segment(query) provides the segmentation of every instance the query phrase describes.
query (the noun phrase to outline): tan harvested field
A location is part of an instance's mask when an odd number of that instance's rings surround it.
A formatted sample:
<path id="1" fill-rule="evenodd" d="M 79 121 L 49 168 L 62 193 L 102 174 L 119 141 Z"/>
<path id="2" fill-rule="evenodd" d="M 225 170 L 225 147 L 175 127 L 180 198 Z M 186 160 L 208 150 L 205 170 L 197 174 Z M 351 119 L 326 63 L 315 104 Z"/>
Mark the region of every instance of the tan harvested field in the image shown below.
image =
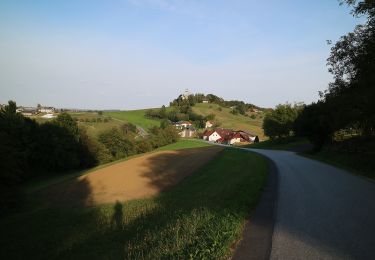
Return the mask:
<path id="1" fill-rule="evenodd" d="M 99 169 L 86 175 L 58 184 L 54 185 L 43 191 L 41 195 L 49 201 L 58 205 L 80 205 L 87 206 L 105 203 L 113 203 L 117 201 L 124 201 L 134 199 L 142 198 L 155 195 L 180 181 L 195 171 L 213 158 L 213 157 L 224 148 L 216 146 L 170 151 L 163 151 L 145 155 Z"/>

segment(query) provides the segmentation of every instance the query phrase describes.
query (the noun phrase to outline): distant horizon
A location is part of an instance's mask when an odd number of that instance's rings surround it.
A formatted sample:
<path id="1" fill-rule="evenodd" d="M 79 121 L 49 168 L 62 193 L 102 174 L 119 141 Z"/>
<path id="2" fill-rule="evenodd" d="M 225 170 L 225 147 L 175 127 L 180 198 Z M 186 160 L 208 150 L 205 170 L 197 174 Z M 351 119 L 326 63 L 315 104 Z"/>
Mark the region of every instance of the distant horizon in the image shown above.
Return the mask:
<path id="1" fill-rule="evenodd" d="M 39 103 L 42 107 L 53 107 L 57 109 L 81 110 L 104 111 L 130 111 L 135 110 L 150 109 L 159 108 L 162 106 L 170 107 L 170 102 L 176 98 L 179 96 L 177 96 L 173 98 L 166 104 L 162 104 L 161 106 L 155 107 L 147 107 L 131 109 L 112 108 L 102 109 L 94 108 L 74 107 L 63 107 L 51 104 L 43 104 L 39 102 L 38 102 L 34 105 L 28 105 L 20 104 L 16 101 L 18 100 L 13 100 L 11 99 L 7 101 L 5 102 L 0 102 L 0 104 L 7 104 L 9 103 L 7 102 L 11 100 L 16 102 L 18 108 L 19 107 L 36 108 Z M 261 107 L 254 103 L 251 103 L 251 104 L 263 109 L 268 109 L 271 107 Z M 208 95 L 209 94 L 214 94 L 215 96 L 215 93 L 204 93 L 199 92 L 195 93 L 190 93 L 193 94 L 198 94 L 196 93 Z M 227 101 L 234 101 L 233 99 L 229 100 L 228 100 L 224 97 L 218 97 L 222 98 Z M 236 100 L 238 101 L 242 101 L 245 103 L 250 103 L 245 101 L 241 100 Z"/>
<path id="2" fill-rule="evenodd" d="M 249 0 L 219 1 L 135 0 L 113 1 L 39 1 L 21 1 L 1 1 L 0 6 L 0 33 L 2 37 L 0 44 L 0 104 L 14 99 L 18 104 L 33 105 L 38 103 L 66 107 L 77 107 L 100 110 L 112 109 L 131 110 L 166 105 L 186 88 L 194 92 L 212 93 L 228 100 L 239 100 L 267 108 L 286 102 L 303 102 L 308 104 L 319 99 L 318 92 L 326 89 L 332 78 L 325 64 L 331 50 L 325 40 L 337 41 L 341 36 L 351 31 L 362 19 L 353 18 L 348 7 L 336 1 L 319 0 L 305 3 L 289 0 L 281 3 L 275 0 L 264 2 Z"/>

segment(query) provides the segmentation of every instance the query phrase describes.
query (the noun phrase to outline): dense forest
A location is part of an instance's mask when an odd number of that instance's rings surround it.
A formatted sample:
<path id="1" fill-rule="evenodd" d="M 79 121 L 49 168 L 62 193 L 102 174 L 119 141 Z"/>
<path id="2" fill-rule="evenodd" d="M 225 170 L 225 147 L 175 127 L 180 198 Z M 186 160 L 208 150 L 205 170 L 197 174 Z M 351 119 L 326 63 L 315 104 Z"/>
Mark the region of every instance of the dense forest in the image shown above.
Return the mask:
<path id="1" fill-rule="evenodd" d="M 21 184 L 38 177 L 59 174 L 64 174 L 69 171 L 82 169 L 124 158 L 135 154 L 147 152 L 178 140 L 178 134 L 173 126 L 156 127 L 152 128 L 147 138 L 138 135 L 136 126 L 126 123 L 119 128 L 114 128 L 101 132 L 97 139 L 90 138 L 87 134 L 85 128 L 79 128 L 76 121 L 67 113 L 60 113 L 57 118 L 41 124 L 32 119 L 28 118 L 17 112 L 16 102 L 11 101 L 0 110 L 0 208 L 3 212 L 18 205 L 23 198 L 19 188 Z"/>

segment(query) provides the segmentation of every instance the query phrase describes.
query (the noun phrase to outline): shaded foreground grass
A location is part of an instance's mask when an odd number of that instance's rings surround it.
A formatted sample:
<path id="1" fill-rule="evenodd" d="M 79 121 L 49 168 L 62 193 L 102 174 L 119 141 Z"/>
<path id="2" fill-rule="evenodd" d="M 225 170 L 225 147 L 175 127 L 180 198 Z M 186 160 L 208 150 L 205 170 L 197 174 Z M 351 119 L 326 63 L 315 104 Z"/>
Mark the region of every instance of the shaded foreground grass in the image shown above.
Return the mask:
<path id="1" fill-rule="evenodd" d="M 0 223 L 2 247 L 0 259 L 28 258 L 47 259 L 152 259 L 225 258 L 231 253 L 230 248 L 239 238 L 245 219 L 256 204 L 266 180 L 268 165 L 263 157 L 249 152 L 228 148 L 221 152 L 218 156 L 195 173 L 173 188 L 153 198 L 137 200 L 88 208 L 61 208 L 56 205 L 35 207 L 3 218 Z"/>
<path id="2" fill-rule="evenodd" d="M 375 180 L 375 152 L 368 153 L 364 153 L 341 151 L 330 149 L 326 147 L 319 152 L 315 153 L 299 153 L 302 155 L 312 159 L 318 160 L 322 162 L 327 163 L 346 170 L 355 174 L 364 176 L 371 179 Z"/>
<path id="3" fill-rule="evenodd" d="M 246 147 L 251 148 L 260 149 L 281 150 L 286 150 L 293 151 L 304 150 L 305 148 L 309 149 L 313 148 L 309 141 L 303 138 L 289 137 L 291 138 L 283 138 L 272 140 L 263 141 L 258 143 L 253 143 L 246 146 Z"/>

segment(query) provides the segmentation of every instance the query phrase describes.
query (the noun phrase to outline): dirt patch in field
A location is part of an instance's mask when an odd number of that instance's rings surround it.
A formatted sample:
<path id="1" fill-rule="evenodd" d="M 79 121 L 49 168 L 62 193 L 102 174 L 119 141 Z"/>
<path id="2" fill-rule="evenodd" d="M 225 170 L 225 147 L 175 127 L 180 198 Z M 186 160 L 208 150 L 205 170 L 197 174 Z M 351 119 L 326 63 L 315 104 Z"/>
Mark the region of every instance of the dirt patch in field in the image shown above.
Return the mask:
<path id="1" fill-rule="evenodd" d="M 123 201 L 151 196 L 156 194 L 174 185 L 195 171 L 209 161 L 224 148 L 215 146 L 201 148 L 187 149 L 172 151 L 163 151 L 145 155 L 112 165 L 95 171 L 91 173 L 66 182 L 55 185 L 42 192 L 42 196 L 46 198 L 51 202 L 59 205 L 68 203 L 70 205 L 83 205 L 85 206 L 104 203 L 112 203 L 118 201 Z"/>

